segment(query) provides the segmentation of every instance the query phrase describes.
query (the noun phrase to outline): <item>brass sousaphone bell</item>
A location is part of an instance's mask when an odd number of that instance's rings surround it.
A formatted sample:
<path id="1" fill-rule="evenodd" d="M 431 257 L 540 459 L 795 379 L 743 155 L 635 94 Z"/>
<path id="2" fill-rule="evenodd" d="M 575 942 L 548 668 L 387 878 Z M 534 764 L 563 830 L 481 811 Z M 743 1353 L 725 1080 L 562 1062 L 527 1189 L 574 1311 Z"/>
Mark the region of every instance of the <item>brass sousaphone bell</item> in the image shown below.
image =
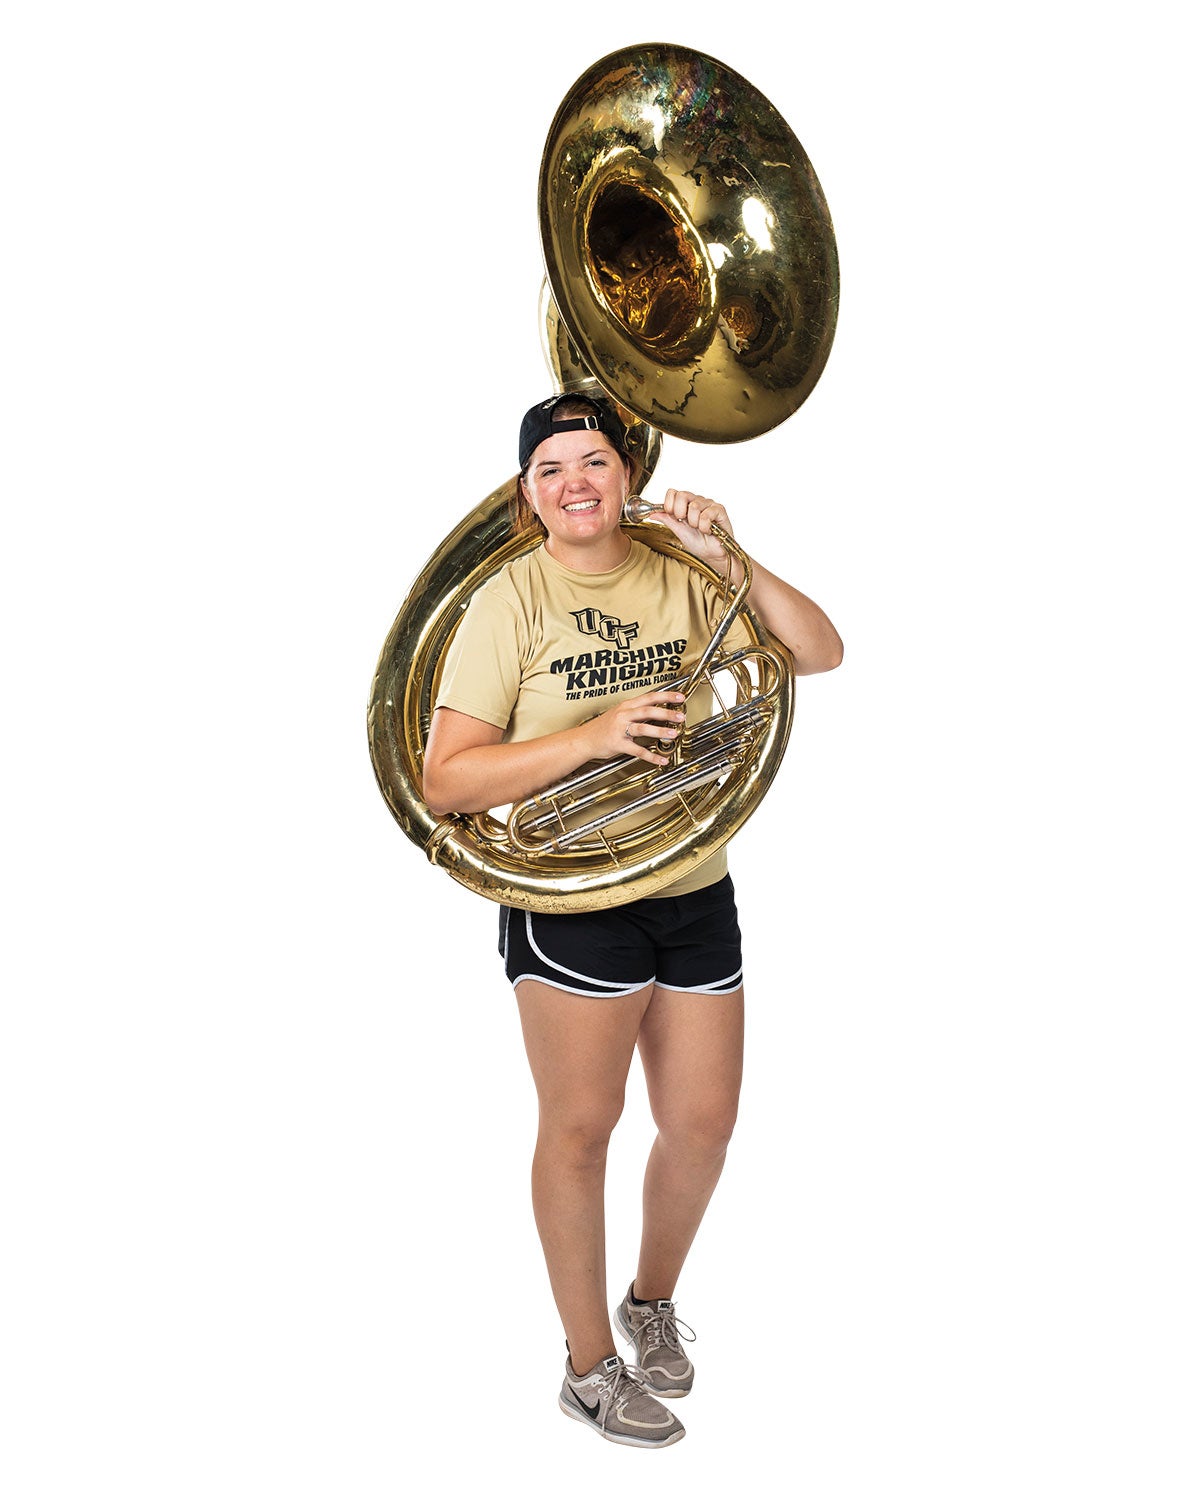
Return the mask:
<path id="1" fill-rule="evenodd" d="M 656 464 L 662 434 L 725 444 L 762 435 L 794 412 L 812 391 L 827 360 L 837 319 L 837 248 L 824 195 L 802 146 L 774 107 L 741 76 L 704 54 L 670 44 L 623 48 L 592 65 L 567 94 L 550 128 L 539 174 L 539 214 L 547 281 L 541 312 L 545 349 L 557 390 L 606 395 L 624 420 L 642 483 Z M 744 562 L 748 577 L 735 598 L 726 578 L 682 550 L 665 527 L 638 523 L 654 507 L 637 501 L 626 513 L 636 539 L 696 567 L 726 598 L 725 613 L 701 659 L 676 685 L 687 693 L 712 689 L 715 709 L 702 723 L 689 723 L 662 769 L 630 756 L 590 768 L 518 806 L 473 816 L 434 816 L 421 796 L 422 759 L 445 654 L 472 593 L 508 562 L 540 545 L 542 533 L 512 528 L 517 478 L 506 481 L 445 538 L 413 585 L 380 654 L 367 718 L 371 757 L 381 790 L 403 832 L 460 883 L 494 901 L 547 913 L 606 908 L 652 894 L 716 853 L 758 806 L 782 758 L 792 720 L 793 674 L 790 655 L 743 605 L 751 567 L 729 538 L 721 538 Z M 723 650 L 723 637 L 739 612 L 751 642 L 737 653 Z"/>

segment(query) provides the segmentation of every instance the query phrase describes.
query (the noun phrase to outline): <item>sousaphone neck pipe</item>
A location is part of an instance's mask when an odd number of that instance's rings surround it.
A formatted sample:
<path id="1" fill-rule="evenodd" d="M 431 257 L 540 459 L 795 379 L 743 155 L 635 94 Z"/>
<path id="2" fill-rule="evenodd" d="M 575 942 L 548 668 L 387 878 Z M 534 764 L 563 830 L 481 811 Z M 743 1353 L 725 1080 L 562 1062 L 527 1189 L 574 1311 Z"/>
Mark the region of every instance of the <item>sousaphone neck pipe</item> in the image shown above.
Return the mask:
<path id="1" fill-rule="evenodd" d="M 728 601 L 725 613 L 716 628 L 706 648 L 681 689 L 685 696 L 689 696 L 718 651 L 750 591 L 753 575 L 753 567 L 747 555 L 723 528 L 714 523 L 711 533 L 720 541 L 726 552 L 728 562 L 725 585 Z M 639 495 L 628 497 L 623 508 L 622 519 L 629 524 L 636 524 L 666 509 L 661 502 L 648 500 Z M 741 564 L 743 571 L 742 583 L 735 589 L 730 591 L 731 563 L 734 558 Z"/>

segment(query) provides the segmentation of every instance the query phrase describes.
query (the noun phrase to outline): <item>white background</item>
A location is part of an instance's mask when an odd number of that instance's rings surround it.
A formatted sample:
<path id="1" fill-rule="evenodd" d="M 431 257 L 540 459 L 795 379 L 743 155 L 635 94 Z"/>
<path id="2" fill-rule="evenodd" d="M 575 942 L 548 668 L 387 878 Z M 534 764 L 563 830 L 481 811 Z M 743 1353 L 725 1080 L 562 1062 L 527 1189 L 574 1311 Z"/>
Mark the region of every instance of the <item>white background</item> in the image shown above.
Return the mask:
<path id="1" fill-rule="evenodd" d="M 431 8 L 413 22 L 385 3 L 49 4 L 6 19 L 1 38 L 5 743 L 4 1359 L 11 1496 L 326 1497 L 607 1494 L 617 1485 L 675 1481 L 695 1496 L 1195 1497 L 1197 1312 L 1193 646 L 1195 370 L 1194 124 L 1178 7 L 1074 4 L 738 7 L 699 0 L 665 19 L 538 5 Z M 731 853 L 748 947 L 749 1038 L 744 1120 L 678 1297 L 701 1336 L 686 1442 L 655 1458 L 597 1442 L 555 1409 L 562 1346 L 527 1202 L 535 1109 L 512 1002 L 494 953 L 495 910 L 426 866 L 392 821 L 372 779 L 363 720 L 374 662 L 409 582 L 456 520 L 512 472 L 519 413 L 548 389 L 537 330 L 536 172 L 549 119 L 577 76 L 606 51 L 650 39 L 705 49 L 749 78 L 788 118 L 822 178 L 838 235 L 844 298 L 832 358 L 805 408 L 767 438 L 720 450 L 668 439 L 657 477 L 723 498 L 747 547 L 826 605 L 848 644 L 841 671 L 799 683 L 798 725 L 780 780 Z M 613 1298 L 632 1274 L 640 1166 L 650 1135 L 637 1070 L 609 1169 Z"/>

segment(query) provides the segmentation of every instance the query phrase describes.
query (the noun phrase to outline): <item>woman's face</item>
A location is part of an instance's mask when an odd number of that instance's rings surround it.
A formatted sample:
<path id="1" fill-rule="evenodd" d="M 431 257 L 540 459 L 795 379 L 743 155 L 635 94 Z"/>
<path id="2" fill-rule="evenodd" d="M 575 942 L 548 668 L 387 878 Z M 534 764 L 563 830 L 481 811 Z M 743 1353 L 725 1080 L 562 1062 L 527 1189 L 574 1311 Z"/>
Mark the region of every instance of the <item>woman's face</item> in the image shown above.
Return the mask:
<path id="1" fill-rule="evenodd" d="M 536 448 L 522 483 L 526 497 L 552 540 L 568 548 L 586 547 L 610 537 L 618 528 L 628 487 L 628 464 L 602 432 L 584 429 L 552 434 Z"/>

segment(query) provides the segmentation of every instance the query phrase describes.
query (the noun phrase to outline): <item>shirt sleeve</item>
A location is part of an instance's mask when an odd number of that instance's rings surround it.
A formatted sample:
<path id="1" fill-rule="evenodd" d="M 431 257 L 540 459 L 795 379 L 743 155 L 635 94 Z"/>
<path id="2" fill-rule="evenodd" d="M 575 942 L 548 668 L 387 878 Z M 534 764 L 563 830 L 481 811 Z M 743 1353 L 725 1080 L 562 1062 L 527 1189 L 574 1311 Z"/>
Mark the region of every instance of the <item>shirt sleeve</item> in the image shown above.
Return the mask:
<path id="1" fill-rule="evenodd" d="M 521 672 L 517 617 L 511 605 L 486 587 L 475 592 L 451 644 L 435 704 L 466 714 L 506 730 L 520 689 Z"/>

